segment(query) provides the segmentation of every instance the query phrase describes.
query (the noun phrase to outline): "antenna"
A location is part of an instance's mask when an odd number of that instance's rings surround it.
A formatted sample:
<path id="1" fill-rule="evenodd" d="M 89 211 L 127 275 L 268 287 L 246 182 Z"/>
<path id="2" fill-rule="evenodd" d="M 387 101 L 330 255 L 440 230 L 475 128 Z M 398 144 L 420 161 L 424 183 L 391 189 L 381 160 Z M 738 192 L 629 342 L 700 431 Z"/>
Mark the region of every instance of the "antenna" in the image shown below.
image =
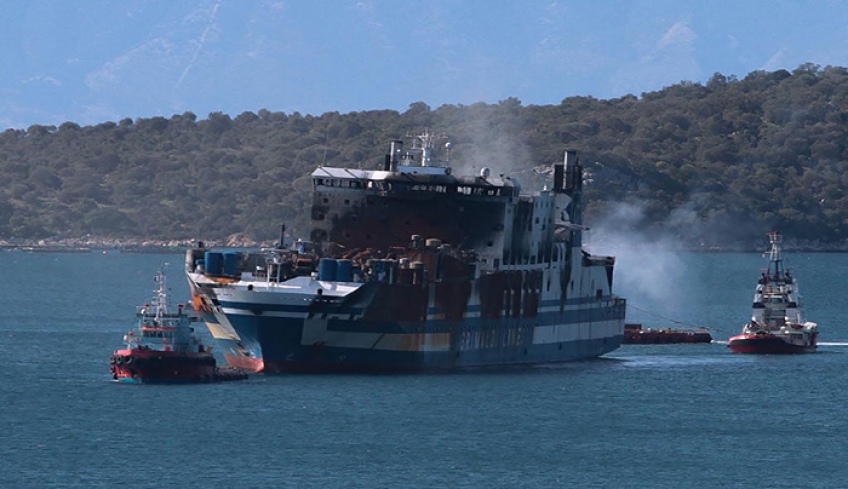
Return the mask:
<path id="1" fill-rule="evenodd" d="M 435 142 L 440 139 L 448 139 L 447 134 L 443 132 L 437 134 L 425 127 L 421 133 L 415 134 L 410 132 L 406 134 L 406 137 L 413 139 L 413 149 L 417 149 L 421 150 L 422 157 L 421 166 L 431 166 L 432 154 L 433 149 L 435 149 Z"/>

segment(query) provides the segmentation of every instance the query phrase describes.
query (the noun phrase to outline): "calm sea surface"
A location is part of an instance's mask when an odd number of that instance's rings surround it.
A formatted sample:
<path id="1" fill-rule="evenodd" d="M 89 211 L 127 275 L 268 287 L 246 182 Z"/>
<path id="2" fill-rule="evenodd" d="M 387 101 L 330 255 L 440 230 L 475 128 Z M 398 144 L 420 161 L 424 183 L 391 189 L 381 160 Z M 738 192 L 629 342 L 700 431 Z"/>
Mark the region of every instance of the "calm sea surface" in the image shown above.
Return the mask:
<path id="1" fill-rule="evenodd" d="M 794 356 L 747 356 L 730 354 L 725 342 L 749 317 L 753 287 L 765 260 L 758 254 L 621 254 L 616 277 L 618 291 L 630 301 L 628 320 L 658 327 L 701 325 L 714 329 L 715 343 L 704 345 L 626 345 L 602 359 L 560 366 L 480 373 L 404 376 L 253 376 L 246 382 L 180 386 L 119 386 L 110 380 L 107 360 L 133 322 L 134 307 L 150 299 L 156 267 L 170 261 L 170 284 L 177 301 L 188 297 L 180 255 L 88 254 L 0 254 L 0 488 L 109 488 L 113 487 L 282 488 L 585 488 L 848 488 L 848 329 L 844 317 L 848 254 L 788 254 L 802 289 L 808 317 L 820 324 L 822 346 L 817 354 Z"/>

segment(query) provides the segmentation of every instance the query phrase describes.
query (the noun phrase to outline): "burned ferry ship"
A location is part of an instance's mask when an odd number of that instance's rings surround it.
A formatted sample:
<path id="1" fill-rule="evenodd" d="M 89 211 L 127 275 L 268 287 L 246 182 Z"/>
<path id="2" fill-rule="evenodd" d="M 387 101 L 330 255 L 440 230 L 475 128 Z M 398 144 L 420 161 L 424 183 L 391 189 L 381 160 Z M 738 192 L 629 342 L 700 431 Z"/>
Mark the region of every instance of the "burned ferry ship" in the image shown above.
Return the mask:
<path id="1" fill-rule="evenodd" d="M 598 357 L 619 347 L 623 337 L 626 302 L 613 293 L 614 257 L 592 255 L 582 248 L 582 168 L 574 151 L 565 151 L 563 161 L 554 163 L 552 188 L 524 196 L 518 182 L 507 176 L 494 177 L 486 167 L 477 176 L 455 176 L 450 165 L 450 142 L 437 149 L 436 143 L 444 137 L 428 132 L 416 136 L 408 149 L 401 140 L 393 141 L 380 170 L 320 167 L 312 173 L 313 193 L 310 240 L 283 246 L 255 253 L 210 249 L 199 246 L 186 252 L 186 271 L 196 312 L 201 315 L 230 365 L 256 372 L 410 372 L 563 362 Z"/>

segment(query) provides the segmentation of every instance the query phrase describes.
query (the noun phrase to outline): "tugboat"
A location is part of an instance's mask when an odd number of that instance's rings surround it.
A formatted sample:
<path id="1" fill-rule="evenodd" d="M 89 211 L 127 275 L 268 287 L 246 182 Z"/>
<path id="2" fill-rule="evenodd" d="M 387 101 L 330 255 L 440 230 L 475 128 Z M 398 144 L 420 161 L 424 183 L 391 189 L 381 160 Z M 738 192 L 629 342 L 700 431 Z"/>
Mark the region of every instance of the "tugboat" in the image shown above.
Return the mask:
<path id="1" fill-rule="evenodd" d="M 777 231 L 768 233 L 771 244 L 769 255 L 769 266 L 762 274 L 758 282 L 753 302 L 753 311 L 751 321 L 744 326 L 740 335 L 729 338 L 728 347 L 735 353 L 805 353 L 817 351 L 818 324 L 804 320 L 797 280 L 783 265 L 781 254 L 781 236 Z"/>
<path id="2" fill-rule="evenodd" d="M 668 344 L 691 343 L 712 343 L 712 336 L 707 330 L 702 328 L 696 329 L 652 329 L 654 328 L 643 329 L 641 324 L 635 323 L 625 323 L 623 344 Z"/>
<path id="3" fill-rule="evenodd" d="M 136 313 L 136 328 L 125 335 L 126 348 L 117 350 L 110 358 L 110 370 L 115 381 L 134 383 L 191 383 L 246 379 L 247 375 L 242 371 L 218 368 L 211 348 L 204 345 L 194 333 L 194 328 L 189 324 L 195 320 L 182 305 L 178 305 L 176 313 L 170 310 L 165 272 L 160 269 L 153 280 L 158 284 L 152 303 L 138 307 Z"/>

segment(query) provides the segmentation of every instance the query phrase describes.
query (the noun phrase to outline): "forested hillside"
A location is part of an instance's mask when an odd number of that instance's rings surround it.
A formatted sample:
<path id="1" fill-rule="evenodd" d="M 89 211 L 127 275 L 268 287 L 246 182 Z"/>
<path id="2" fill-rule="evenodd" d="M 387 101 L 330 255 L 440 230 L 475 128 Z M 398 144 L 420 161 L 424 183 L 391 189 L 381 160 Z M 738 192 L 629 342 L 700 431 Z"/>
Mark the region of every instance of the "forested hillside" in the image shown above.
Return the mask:
<path id="1" fill-rule="evenodd" d="M 221 239 L 238 234 L 257 240 L 273 240 L 282 221 L 298 235 L 308 234 L 310 172 L 320 165 L 377 168 L 391 140 L 426 127 L 449 134 L 453 145 L 453 162 L 515 176 L 527 191 L 544 185 L 544 173 L 533 169 L 561 158 L 564 148 L 576 149 L 588 171 L 586 220 L 590 223 L 618 215 L 617 224 L 651 232 L 669 232 L 691 243 L 721 244 L 758 237 L 769 229 L 779 229 L 784 235 L 843 244 L 848 237 L 848 68 L 804 65 L 793 71 L 753 72 L 741 79 L 715 74 L 706 84 L 682 83 L 654 92 L 608 100 L 585 97 L 568 97 L 558 105 L 524 106 L 515 98 L 495 104 L 447 105 L 434 109 L 417 102 L 402 113 L 389 110 L 315 116 L 261 110 L 233 116 L 216 112 L 201 120 L 190 112 L 170 117 L 131 119 L 83 127 L 69 121 L 58 127 L 34 125 L 25 130 L 7 130 L 0 135 L 0 239 L 92 236 L 118 238 Z"/>

